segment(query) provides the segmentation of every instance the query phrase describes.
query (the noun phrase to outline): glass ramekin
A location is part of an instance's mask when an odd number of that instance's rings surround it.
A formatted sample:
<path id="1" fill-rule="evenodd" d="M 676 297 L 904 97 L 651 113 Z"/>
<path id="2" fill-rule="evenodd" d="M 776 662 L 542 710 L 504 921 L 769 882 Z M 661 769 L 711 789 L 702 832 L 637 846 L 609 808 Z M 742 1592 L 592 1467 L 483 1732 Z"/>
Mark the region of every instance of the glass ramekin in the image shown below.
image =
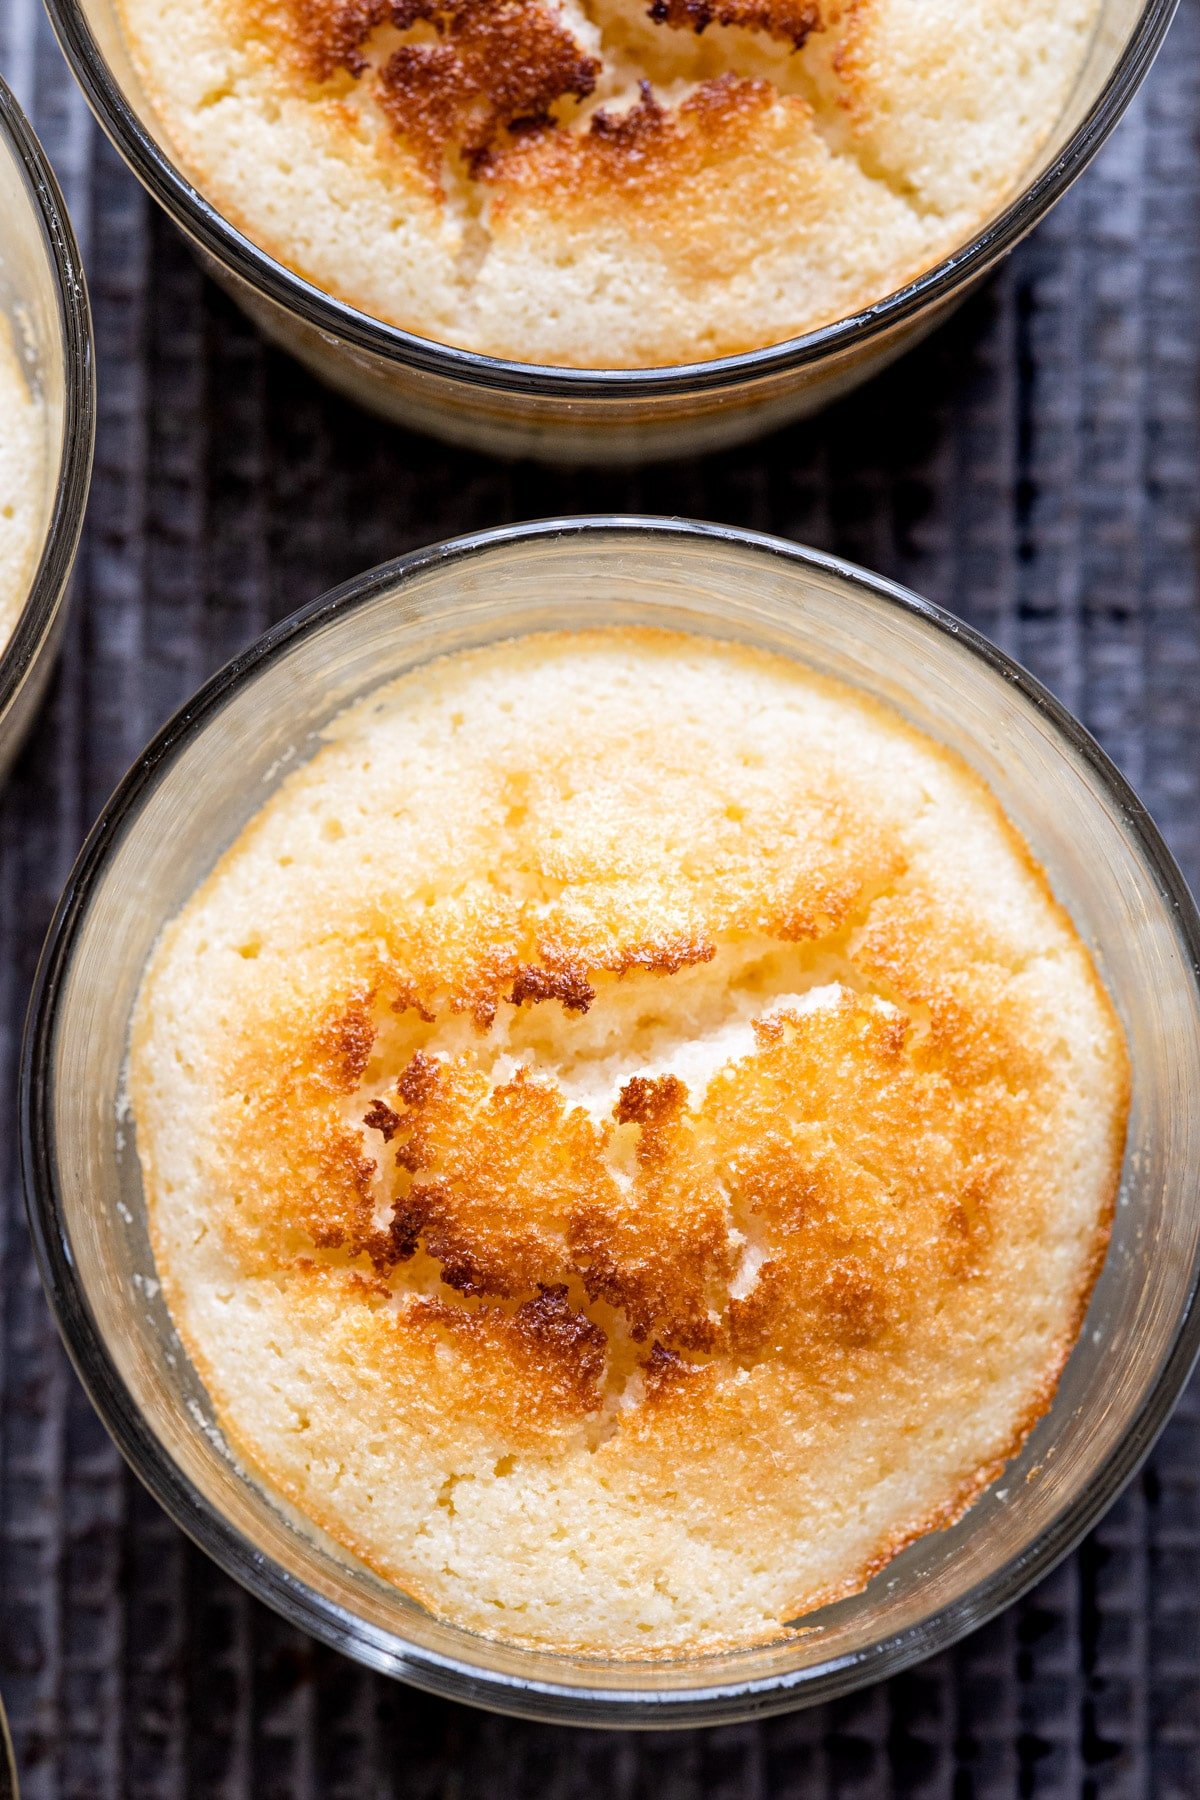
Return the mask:
<path id="1" fill-rule="evenodd" d="M 65 617 L 63 602 L 79 539 L 90 481 L 95 425 L 93 344 L 90 314 L 80 255 L 56 179 L 35 135 L 7 86 L 0 79 L 0 310 L 9 316 L 31 383 L 44 406 L 47 465 L 44 492 L 42 547 L 25 601 L 9 640 L 0 646 L 0 779 L 6 772 L 46 686 Z"/>
<path id="2" fill-rule="evenodd" d="M 0 1800 L 18 1800 L 18 1780 L 10 1735 L 2 1701 L 0 1701 Z"/>
<path id="3" fill-rule="evenodd" d="M 1167 849 L 1123 778 L 1077 722 L 1030 676 L 954 618 L 882 579 L 791 543 L 726 528 L 658 520 L 574 519 L 491 531 L 417 552 L 370 572 L 293 615 L 213 678 L 163 730 L 121 785 L 85 846 L 57 912 L 37 976 L 23 1055 L 20 1104 L 24 1182 L 42 1275 L 74 1364 L 120 1449 L 170 1514 L 224 1569 L 295 1623 L 366 1664 L 453 1698 L 547 1720 L 634 1725 L 694 1724 L 750 1717 L 841 1694 L 949 1644 L 1027 1589 L 1092 1526 L 1146 1453 L 1186 1380 L 1200 1344 L 1200 989 L 1200 918 Z M 1052 1409 L 998 1483 L 953 1529 L 926 1535 L 854 1598 L 814 1614 L 783 1644 L 684 1660 L 623 1663 L 510 1648 L 436 1619 L 351 1558 L 245 1474 L 224 1441 L 158 1292 L 122 1075 L 134 992 L 159 931 L 336 711 L 434 655 L 537 629 L 629 622 L 691 630 L 781 650 L 881 697 L 977 767 L 1028 841 L 1094 952 L 1128 1031 L 1134 1075 L 1129 1147 L 1111 1251 Z"/>
<path id="4" fill-rule="evenodd" d="M 838 323 L 754 352 L 704 362 L 640 370 L 582 370 L 517 363 L 452 348 L 375 320 L 303 280 L 255 246 L 198 193 L 159 140 L 154 112 L 122 40 L 116 0 L 45 0 L 65 54 L 101 124 L 136 174 L 190 239 L 202 263 L 266 333 L 330 384 L 396 421 L 484 451 L 577 461 L 631 461 L 700 452 L 747 439 L 821 407 L 879 370 L 930 331 L 985 273 L 1031 229 L 1086 165 L 1118 120 L 1148 69 L 1174 11 L 1176 0 L 1102 0 L 1094 42 L 1068 103 L 1028 171 L 1023 189 L 970 241 L 904 288 Z"/>

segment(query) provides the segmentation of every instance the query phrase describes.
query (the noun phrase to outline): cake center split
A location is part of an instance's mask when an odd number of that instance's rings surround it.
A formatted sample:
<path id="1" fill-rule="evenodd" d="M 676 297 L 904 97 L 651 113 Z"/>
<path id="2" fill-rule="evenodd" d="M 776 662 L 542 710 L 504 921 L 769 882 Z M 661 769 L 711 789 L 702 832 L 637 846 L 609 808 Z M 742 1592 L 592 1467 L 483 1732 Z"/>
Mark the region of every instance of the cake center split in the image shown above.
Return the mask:
<path id="1" fill-rule="evenodd" d="M 798 54 L 813 33 L 828 28 L 817 7 L 788 0 L 731 0 L 719 9 L 704 0 L 656 0 L 651 7 L 611 0 L 440 0 L 381 0 L 330 7 L 313 0 L 281 0 L 302 63 L 310 77 L 345 103 L 377 107 L 399 138 L 420 152 L 431 178 L 444 188 L 460 175 L 502 181 L 515 170 L 514 160 L 554 132 L 585 140 L 571 149 L 581 166 L 606 160 L 612 175 L 632 178 L 664 154 L 668 137 L 679 130 L 681 112 L 712 117 L 773 92 L 805 96 L 816 122 L 821 101 L 819 69 Z M 821 126 L 838 153 L 853 154 L 853 139 L 822 118 Z M 265 29 L 280 30 L 277 1 Z"/>

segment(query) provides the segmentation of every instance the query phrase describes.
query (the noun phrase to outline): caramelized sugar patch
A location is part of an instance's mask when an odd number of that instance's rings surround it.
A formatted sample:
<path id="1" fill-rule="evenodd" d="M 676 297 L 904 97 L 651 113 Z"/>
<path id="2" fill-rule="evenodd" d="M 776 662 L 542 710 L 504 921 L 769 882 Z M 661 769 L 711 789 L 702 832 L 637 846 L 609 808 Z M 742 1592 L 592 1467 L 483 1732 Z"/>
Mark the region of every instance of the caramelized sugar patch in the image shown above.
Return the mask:
<path id="1" fill-rule="evenodd" d="M 473 177 L 495 172 L 494 165 L 530 137 L 541 142 L 565 125 L 586 143 L 605 146 L 604 160 L 644 158 L 664 135 L 663 124 L 681 109 L 662 101 L 643 77 L 633 108 L 597 108 L 585 117 L 580 112 L 607 70 L 604 15 L 585 19 L 601 49 L 589 48 L 553 0 L 270 0 L 310 80 L 338 92 L 362 84 L 372 94 L 396 135 L 415 153 L 433 180 L 441 181 L 449 157 Z M 839 16 L 836 6 L 827 19 L 816 0 L 652 0 L 639 17 L 667 40 L 682 33 L 695 38 L 718 26 L 785 46 L 794 53 Z M 731 67 L 700 80 L 691 124 L 716 129 L 727 112 L 739 74 Z M 686 80 L 686 59 L 677 74 Z"/>
<path id="2" fill-rule="evenodd" d="M 712 0 L 652 0 L 648 15 L 654 23 L 701 34 L 714 24 L 760 32 L 789 43 L 797 51 L 822 24 L 821 9 L 811 0 L 725 0 L 725 4 Z"/>
<path id="3" fill-rule="evenodd" d="M 501 134 L 527 132 L 550 124 L 555 106 L 565 99 L 584 100 L 594 89 L 601 63 L 582 48 L 552 7 L 537 0 L 342 0 L 330 6 L 318 0 L 286 0 L 293 10 L 293 27 L 312 79 L 324 83 L 341 74 L 367 81 L 392 126 L 436 176 L 448 151 L 459 153 L 469 169 L 479 165 Z"/>
<path id="4" fill-rule="evenodd" d="M 993 1208 L 1002 1202 L 1044 1071 L 1001 984 L 990 1001 L 935 1013 L 921 1004 L 921 964 L 894 924 L 904 907 L 888 893 L 828 889 L 806 925 L 785 905 L 755 958 L 745 944 L 675 938 L 655 947 L 635 940 L 591 961 L 545 945 L 536 963 L 488 953 L 439 1004 L 416 983 L 383 972 L 318 1023 L 297 1021 L 294 1056 L 250 1096 L 229 1150 L 254 1204 L 237 1208 L 228 1229 L 244 1267 L 266 1269 L 308 1259 L 373 1271 L 416 1327 L 478 1335 L 571 1414 L 610 1404 L 613 1383 L 716 1360 L 748 1368 L 765 1358 L 798 1364 L 814 1379 L 904 1330 L 951 1285 L 973 1280 L 986 1265 Z M 707 1068 L 687 1064 L 698 982 L 721 1003 Z M 596 1050 L 590 1064 L 577 1039 L 586 1029 Z M 669 1065 L 637 1068 L 639 1053 Z M 678 1054 L 668 1044 L 675 1010 Z"/>

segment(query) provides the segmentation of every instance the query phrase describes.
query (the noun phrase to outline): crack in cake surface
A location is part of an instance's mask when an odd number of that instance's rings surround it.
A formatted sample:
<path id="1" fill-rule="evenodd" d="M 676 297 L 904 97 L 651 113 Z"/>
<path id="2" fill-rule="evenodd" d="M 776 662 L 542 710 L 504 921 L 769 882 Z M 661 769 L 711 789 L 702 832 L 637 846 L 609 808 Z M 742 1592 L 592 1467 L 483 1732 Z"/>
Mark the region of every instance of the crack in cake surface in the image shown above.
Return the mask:
<path id="1" fill-rule="evenodd" d="M 810 0 L 655 0 L 648 6 L 607 0 L 382 0 L 281 0 L 290 9 L 305 65 L 320 85 L 363 84 L 394 131 L 411 146 L 441 197 L 463 218 L 462 285 L 469 290 L 492 245 L 481 176 L 501 185 L 522 178 L 521 146 L 565 134 L 545 172 L 629 182 L 654 179 L 658 163 L 686 150 L 689 131 L 715 138 L 741 114 L 754 113 L 776 96 L 803 100 L 810 122 L 833 156 L 849 158 L 867 179 L 887 189 L 918 215 L 926 209 L 912 183 L 860 145 L 799 55 L 811 37 L 842 23 L 846 9 L 836 0 L 824 9 Z"/>
<path id="2" fill-rule="evenodd" d="M 520 1340 L 551 1304 L 606 1335 L 612 1325 L 647 1358 L 695 1360 L 720 1352 L 751 1367 L 781 1316 L 812 1307 L 811 1332 L 867 1342 L 907 1314 L 919 1265 L 929 1281 L 963 1273 L 986 1236 L 990 1162 L 1022 1097 L 1013 1069 L 1036 1081 L 1036 1068 L 1012 1043 L 950 1084 L 924 1008 L 904 1002 L 851 953 L 869 934 L 874 911 L 905 892 L 903 872 L 816 916 L 807 944 L 767 939 L 617 949 L 607 970 L 588 968 L 543 942 L 538 963 L 511 959 L 468 981 L 457 1002 L 419 1002 L 410 986 L 361 992 L 320 1027 L 309 1056 L 332 1055 L 337 1082 L 348 1089 L 323 1162 L 333 1205 L 309 1204 L 307 1233 L 294 1240 L 306 1197 L 285 1191 L 278 1204 L 295 1256 L 364 1266 L 401 1296 L 407 1266 L 420 1255 L 417 1301 L 426 1303 L 432 1264 L 440 1318 L 458 1301 L 501 1303 Z M 792 1090 L 833 1050 L 873 1067 L 872 1105 L 883 1108 L 888 1084 L 900 1083 L 904 1135 L 938 1106 L 966 1113 L 970 1141 L 950 1149 L 929 1193 L 906 1192 L 907 1230 L 921 1240 L 905 1253 L 880 1257 L 871 1208 L 865 1238 L 844 1208 L 844 1184 L 865 1183 L 878 1200 L 905 1186 L 894 1143 L 855 1145 L 840 1127 L 829 1094 L 745 1152 L 758 1089 L 779 1063 Z M 585 1382 L 600 1408 L 604 1389 L 594 1369 Z M 979 1086 L 981 1103 L 968 1109 L 962 1089 Z M 267 1102 L 281 1120 L 288 1104 L 283 1093 Z"/>

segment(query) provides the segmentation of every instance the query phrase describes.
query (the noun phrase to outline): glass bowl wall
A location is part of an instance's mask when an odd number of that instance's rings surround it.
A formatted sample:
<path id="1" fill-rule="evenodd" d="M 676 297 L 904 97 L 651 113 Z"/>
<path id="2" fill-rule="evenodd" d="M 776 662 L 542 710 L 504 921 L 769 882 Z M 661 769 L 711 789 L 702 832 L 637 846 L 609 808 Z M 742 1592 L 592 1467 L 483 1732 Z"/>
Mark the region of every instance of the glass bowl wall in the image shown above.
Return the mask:
<path id="1" fill-rule="evenodd" d="M 23 607 L 10 638 L 0 648 L 0 778 L 5 773 L 33 716 L 48 679 L 63 626 L 66 591 L 79 540 L 90 480 L 94 433 L 94 370 L 90 314 L 79 252 L 55 176 L 27 120 L 7 86 L 0 79 L 0 309 L 8 319 L 30 386 L 40 399 L 45 419 L 46 466 L 40 527 L 42 546 Z"/>

